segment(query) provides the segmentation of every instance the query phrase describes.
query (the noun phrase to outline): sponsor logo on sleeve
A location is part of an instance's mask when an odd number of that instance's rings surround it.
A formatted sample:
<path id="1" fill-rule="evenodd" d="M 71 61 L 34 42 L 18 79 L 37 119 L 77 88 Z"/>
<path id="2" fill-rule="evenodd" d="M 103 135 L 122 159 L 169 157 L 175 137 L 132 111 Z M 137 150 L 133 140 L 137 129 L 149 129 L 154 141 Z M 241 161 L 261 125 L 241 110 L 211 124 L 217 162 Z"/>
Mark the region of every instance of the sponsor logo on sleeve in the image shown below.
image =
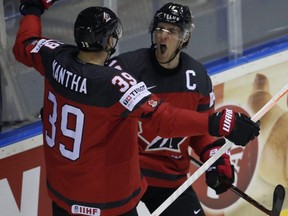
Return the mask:
<path id="1" fill-rule="evenodd" d="M 144 82 L 140 82 L 128 89 L 124 95 L 121 98 L 119 102 L 127 109 L 130 111 L 132 111 L 137 104 L 145 97 L 151 94 L 151 92 L 149 92 Z"/>
<path id="2" fill-rule="evenodd" d="M 38 41 L 36 45 L 31 51 L 31 53 L 38 53 L 41 48 L 47 41 L 46 39 L 42 39 Z"/>
<path id="3" fill-rule="evenodd" d="M 59 46 L 61 46 L 59 45 L 64 43 L 58 41 L 52 40 L 40 39 L 42 40 L 37 41 L 37 43 L 33 49 L 32 48 L 31 53 L 38 53 L 40 49 L 44 46 L 48 48 L 53 50 L 54 49 L 58 47 Z"/>

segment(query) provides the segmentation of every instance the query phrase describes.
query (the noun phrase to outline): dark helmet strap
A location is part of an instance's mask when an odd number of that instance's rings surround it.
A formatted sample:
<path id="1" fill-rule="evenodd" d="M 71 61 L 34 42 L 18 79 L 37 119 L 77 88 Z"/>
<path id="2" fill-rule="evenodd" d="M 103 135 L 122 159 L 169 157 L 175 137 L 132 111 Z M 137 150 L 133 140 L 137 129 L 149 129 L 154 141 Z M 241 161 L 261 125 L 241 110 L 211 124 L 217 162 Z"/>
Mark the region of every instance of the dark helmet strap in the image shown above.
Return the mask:
<path id="1" fill-rule="evenodd" d="M 116 51 L 116 47 L 118 43 L 118 39 L 114 38 L 116 39 L 116 41 L 113 47 L 109 49 L 108 49 L 107 45 L 106 48 L 104 49 L 108 54 L 108 55 L 106 59 L 106 61 L 110 59 L 110 58 Z M 108 36 L 108 41 L 111 36 L 113 37 L 111 34 L 109 38 Z"/>

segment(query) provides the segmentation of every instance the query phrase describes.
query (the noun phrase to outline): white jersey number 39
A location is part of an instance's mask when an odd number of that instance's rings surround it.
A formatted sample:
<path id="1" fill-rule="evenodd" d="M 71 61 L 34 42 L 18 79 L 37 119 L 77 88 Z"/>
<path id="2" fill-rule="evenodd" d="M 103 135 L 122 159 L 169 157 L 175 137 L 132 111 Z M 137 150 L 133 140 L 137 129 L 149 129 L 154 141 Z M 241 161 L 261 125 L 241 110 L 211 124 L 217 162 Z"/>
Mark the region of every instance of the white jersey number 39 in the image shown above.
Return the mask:
<path id="1" fill-rule="evenodd" d="M 84 115 L 82 111 L 78 108 L 65 104 L 61 109 L 61 131 L 65 136 L 70 138 L 73 139 L 73 146 L 72 150 L 68 150 L 63 143 L 59 143 L 59 150 L 62 156 L 74 161 L 78 159 L 80 156 L 80 148 L 83 131 L 84 119 Z M 55 96 L 53 93 L 49 92 L 48 98 L 53 104 L 53 113 L 49 116 L 49 120 L 51 127 L 51 133 L 49 137 L 48 132 L 46 129 L 45 134 L 45 138 L 48 145 L 51 148 L 55 146 L 56 129 L 57 113 L 57 101 Z M 68 121 L 68 116 L 69 114 L 73 114 L 76 118 L 76 122 L 74 130 L 69 129 L 67 119 Z"/>

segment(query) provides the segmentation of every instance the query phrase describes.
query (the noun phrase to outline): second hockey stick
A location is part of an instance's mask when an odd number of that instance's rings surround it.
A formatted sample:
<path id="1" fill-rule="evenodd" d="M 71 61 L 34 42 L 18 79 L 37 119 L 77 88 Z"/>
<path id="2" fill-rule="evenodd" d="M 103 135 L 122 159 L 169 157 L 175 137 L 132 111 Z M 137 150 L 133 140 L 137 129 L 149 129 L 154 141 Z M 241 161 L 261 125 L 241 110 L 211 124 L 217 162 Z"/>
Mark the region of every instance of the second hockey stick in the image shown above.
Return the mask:
<path id="1" fill-rule="evenodd" d="M 265 207 L 254 199 L 238 188 L 236 186 L 232 185 L 229 189 L 238 195 L 257 208 L 263 212 L 270 216 L 279 216 L 282 208 L 285 197 L 285 190 L 283 186 L 279 184 L 280 185 L 277 185 L 275 189 L 274 188 L 272 207 L 272 210 L 270 210 Z M 202 163 L 194 158 L 190 156 L 191 162 L 197 165 L 198 166 L 202 166 Z"/>
<path id="2" fill-rule="evenodd" d="M 198 169 L 172 194 L 150 215 L 154 216 L 158 216 L 170 205 L 190 186 L 219 158 L 231 147 L 233 143 L 229 141 L 228 141 L 210 158 Z M 283 88 L 266 103 L 251 119 L 255 122 L 261 119 L 261 117 L 267 113 L 288 91 L 288 84 L 286 84 Z"/>

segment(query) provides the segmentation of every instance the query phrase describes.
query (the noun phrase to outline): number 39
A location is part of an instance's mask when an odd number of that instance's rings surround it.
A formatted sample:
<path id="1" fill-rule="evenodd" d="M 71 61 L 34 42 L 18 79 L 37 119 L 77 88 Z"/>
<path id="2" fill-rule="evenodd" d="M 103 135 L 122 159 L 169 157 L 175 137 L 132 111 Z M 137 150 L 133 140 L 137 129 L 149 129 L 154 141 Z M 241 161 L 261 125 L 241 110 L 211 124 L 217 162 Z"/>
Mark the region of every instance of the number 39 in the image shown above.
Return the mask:
<path id="1" fill-rule="evenodd" d="M 137 84 L 137 81 L 129 74 L 125 72 L 123 72 L 120 74 L 124 77 L 119 76 L 115 76 L 112 80 L 112 84 L 115 85 L 117 84 L 120 88 L 120 92 L 124 92 L 128 90 L 126 89 L 129 89 L 130 85 L 134 85 Z"/>
<path id="2" fill-rule="evenodd" d="M 65 105 L 61 107 L 61 131 L 63 135 L 72 139 L 73 139 L 73 146 L 72 150 L 68 150 L 65 146 L 65 144 L 60 142 L 59 145 L 59 150 L 62 156 L 63 156 L 73 161 L 77 160 L 80 156 L 80 149 L 82 141 L 83 128 L 84 124 L 84 115 L 82 111 L 78 108 L 65 104 Z M 50 100 L 53 104 L 53 112 L 49 117 L 49 122 L 51 126 L 51 134 L 49 135 L 47 129 L 45 132 L 45 138 L 47 143 L 49 147 L 53 148 L 56 145 L 55 141 L 56 135 L 57 137 L 56 130 L 57 114 L 58 105 L 57 102 L 55 95 L 53 93 L 49 92 L 48 96 L 48 100 Z M 76 118 L 75 130 L 68 129 L 68 118 L 69 114 L 74 115 Z"/>

